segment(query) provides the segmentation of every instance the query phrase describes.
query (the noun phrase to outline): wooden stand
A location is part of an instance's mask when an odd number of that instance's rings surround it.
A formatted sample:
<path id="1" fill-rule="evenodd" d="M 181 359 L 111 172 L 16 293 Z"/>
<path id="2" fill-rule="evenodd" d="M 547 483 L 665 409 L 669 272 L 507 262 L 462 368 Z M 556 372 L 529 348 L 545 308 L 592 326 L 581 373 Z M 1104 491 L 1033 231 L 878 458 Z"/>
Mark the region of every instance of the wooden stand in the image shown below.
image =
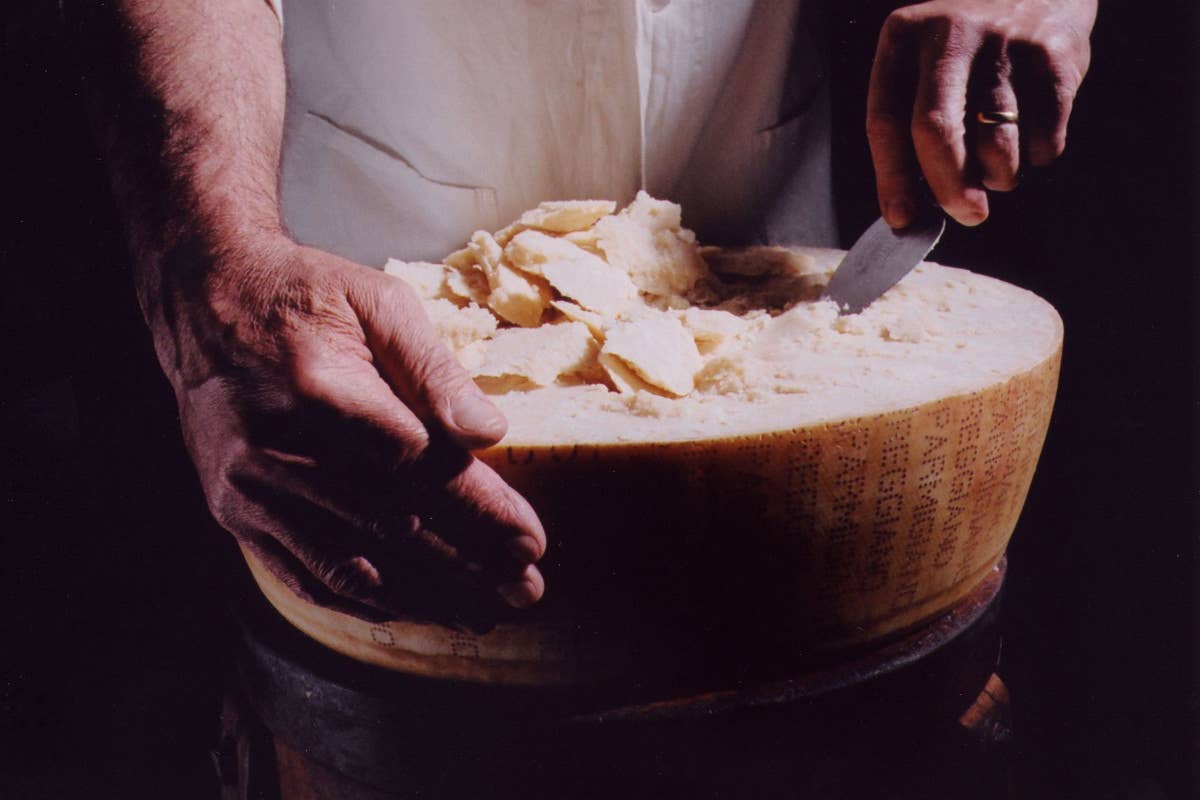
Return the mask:
<path id="1" fill-rule="evenodd" d="M 251 589 L 237 604 L 243 627 L 237 670 L 226 709 L 223 773 L 230 798 L 265 800 L 379 800 L 408 797 L 755 797 L 1002 797 L 1008 748 L 1007 694 L 995 673 L 1000 647 L 996 617 L 1004 564 L 977 591 L 936 622 L 890 644 L 786 680 L 694 695 L 614 705 L 611 693 L 466 684 L 399 675 L 347 659 L 312 642 L 287 624 Z"/>

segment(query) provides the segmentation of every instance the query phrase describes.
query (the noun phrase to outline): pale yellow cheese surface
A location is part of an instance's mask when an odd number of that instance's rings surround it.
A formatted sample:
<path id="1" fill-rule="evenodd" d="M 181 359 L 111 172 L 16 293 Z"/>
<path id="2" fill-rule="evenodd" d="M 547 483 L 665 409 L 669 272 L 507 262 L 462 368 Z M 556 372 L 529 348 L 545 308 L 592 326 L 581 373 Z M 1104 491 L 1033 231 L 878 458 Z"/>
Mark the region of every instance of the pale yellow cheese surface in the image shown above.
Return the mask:
<path id="1" fill-rule="evenodd" d="M 1061 346 L 1062 323 L 1052 307 L 1032 293 L 988 277 L 930 263 L 922 264 L 861 314 L 839 316 L 834 303 L 819 297 L 841 255 L 838 251 L 765 248 L 736 252 L 699 249 L 689 231 L 680 228 L 679 207 L 641 195 L 629 208 L 615 213 L 603 202 L 543 204 L 495 238 L 479 231 L 468 248 L 448 257 L 443 281 L 430 265 L 389 264 L 389 271 L 414 286 L 444 339 L 510 421 L 505 445 L 548 445 L 686 441 L 758 434 L 899 410 L 993 386 L 1043 363 Z M 489 297 L 462 289 L 463 285 L 492 287 Z"/>

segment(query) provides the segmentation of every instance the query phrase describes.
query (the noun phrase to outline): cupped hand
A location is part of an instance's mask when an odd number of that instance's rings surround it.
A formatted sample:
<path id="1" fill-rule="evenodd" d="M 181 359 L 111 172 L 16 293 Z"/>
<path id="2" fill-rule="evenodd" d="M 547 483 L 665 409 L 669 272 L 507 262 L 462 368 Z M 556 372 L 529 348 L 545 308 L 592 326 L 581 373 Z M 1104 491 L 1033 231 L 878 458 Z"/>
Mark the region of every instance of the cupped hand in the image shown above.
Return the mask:
<path id="1" fill-rule="evenodd" d="M 534 565 L 546 548 L 544 531 L 529 504 L 468 450 L 496 443 L 505 434 L 506 422 L 439 340 L 410 287 L 395 278 L 315 249 L 275 240 L 270 246 L 224 252 L 192 292 L 178 292 L 166 314 L 170 331 L 156 335 L 156 346 L 176 392 L 186 441 L 215 519 L 297 593 L 315 603 L 369 619 L 418 618 L 486 627 L 504 601 L 521 608 L 540 599 L 544 582 Z"/>
<path id="2" fill-rule="evenodd" d="M 880 34 L 869 88 L 867 126 L 882 214 L 892 227 L 900 228 L 913 221 L 919 196 L 918 177 L 923 174 L 939 205 L 961 224 L 976 225 L 988 216 L 987 190 L 1006 191 L 1015 188 L 1022 157 L 1033 166 L 1045 166 L 1063 153 L 1073 101 L 1090 61 L 1089 35 L 1096 15 L 1096 0 L 934 0 L 898 9 L 889 16 Z M 1016 112 L 1020 118 L 1017 124 L 981 125 L 975 118 L 980 111 Z"/>

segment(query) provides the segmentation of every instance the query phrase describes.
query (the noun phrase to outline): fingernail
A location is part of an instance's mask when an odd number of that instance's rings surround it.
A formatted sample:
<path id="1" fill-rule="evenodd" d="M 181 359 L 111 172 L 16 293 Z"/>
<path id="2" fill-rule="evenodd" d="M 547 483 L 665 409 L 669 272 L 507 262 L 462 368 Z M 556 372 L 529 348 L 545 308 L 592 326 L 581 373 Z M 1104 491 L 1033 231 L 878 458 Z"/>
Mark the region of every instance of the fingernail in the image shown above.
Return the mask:
<path id="1" fill-rule="evenodd" d="M 891 200 L 887 205 L 885 216 L 889 225 L 894 228 L 902 228 L 910 224 L 915 214 L 915 209 L 913 203 L 909 200 L 905 199 Z"/>
<path id="2" fill-rule="evenodd" d="M 451 406 L 450 413 L 454 425 L 462 431 L 495 438 L 502 437 L 507 429 L 507 422 L 501 413 L 489 402 L 481 396 L 470 392 L 466 392 L 456 397 Z"/>
<path id="3" fill-rule="evenodd" d="M 535 602 L 534 587 L 529 581 L 521 580 L 521 581 L 499 585 L 496 590 L 504 600 L 512 607 L 520 609 L 527 608 Z"/>
<path id="4" fill-rule="evenodd" d="M 529 536 L 518 536 L 505 541 L 505 547 L 508 553 L 516 560 L 521 563 L 531 563 L 537 561 L 541 555 L 541 546 L 537 540 Z"/>

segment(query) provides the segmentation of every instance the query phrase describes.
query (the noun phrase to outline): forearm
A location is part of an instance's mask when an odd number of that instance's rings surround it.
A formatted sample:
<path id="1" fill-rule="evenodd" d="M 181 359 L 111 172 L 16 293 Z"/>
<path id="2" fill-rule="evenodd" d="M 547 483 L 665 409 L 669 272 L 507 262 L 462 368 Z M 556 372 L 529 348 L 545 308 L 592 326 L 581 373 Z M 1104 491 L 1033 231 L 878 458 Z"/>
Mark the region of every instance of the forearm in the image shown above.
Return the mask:
<path id="1" fill-rule="evenodd" d="M 86 31 L 92 54 L 87 75 L 97 135 L 108 158 L 114 194 L 128 230 L 139 300 L 152 329 L 161 328 L 164 302 L 187 284 L 204 278 L 200 274 L 222 251 L 280 235 L 277 187 L 285 83 L 278 22 L 263 0 L 124 0 L 91 13 Z"/>

